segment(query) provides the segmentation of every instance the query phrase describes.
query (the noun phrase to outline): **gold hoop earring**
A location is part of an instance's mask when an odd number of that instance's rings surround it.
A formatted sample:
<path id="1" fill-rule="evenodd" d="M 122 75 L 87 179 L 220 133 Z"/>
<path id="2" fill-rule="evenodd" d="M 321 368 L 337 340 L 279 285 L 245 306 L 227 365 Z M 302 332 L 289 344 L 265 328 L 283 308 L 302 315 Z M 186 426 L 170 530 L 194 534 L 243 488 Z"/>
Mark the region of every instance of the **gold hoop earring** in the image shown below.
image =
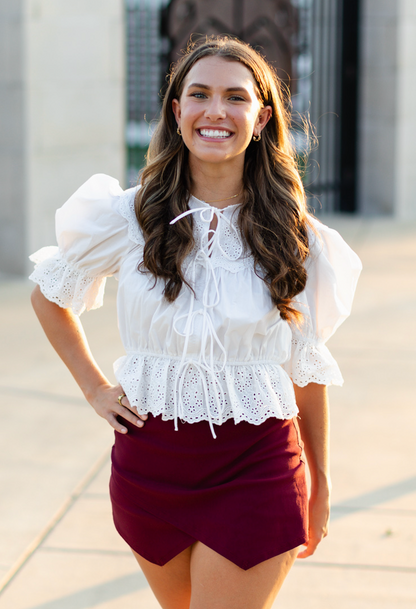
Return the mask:
<path id="1" fill-rule="evenodd" d="M 182 135 L 179 125 L 177 129 L 177 133 L 179 136 L 183 136 Z"/>
<path id="2" fill-rule="evenodd" d="M 257 136 L 253 134 L 253 141 L 258 142 L 261 140 L 261 131 Z"/>

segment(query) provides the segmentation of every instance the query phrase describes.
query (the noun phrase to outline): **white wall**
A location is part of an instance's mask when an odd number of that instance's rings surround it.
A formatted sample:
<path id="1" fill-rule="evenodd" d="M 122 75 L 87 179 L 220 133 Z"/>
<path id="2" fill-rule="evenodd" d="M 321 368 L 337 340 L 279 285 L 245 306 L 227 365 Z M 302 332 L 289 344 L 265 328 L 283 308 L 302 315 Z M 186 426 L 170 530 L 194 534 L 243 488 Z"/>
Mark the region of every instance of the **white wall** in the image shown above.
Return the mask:
<path id="1" fill-rule="evenodd" d="M 2 195 L 1 208 L 8 211 L 8 228 L 13 235 L 17 232 L 23 240 L 15 249 L 13 262 L 5 256 L 0 244 L 0 270 L 8 272 L 24 272 L 28 267 L 26 260 L 28 253 L 46 244 L 54 243 L 54 212 L 83 181 L 96 172 L 108 173 L 120 179 L 123 186 L 125 171 L 124 118 L 124 0 L 20 0 L 1 0 L 5 19 L 4 25 L 9 37 L 7 54 L 11 57 L 8 69 L 0 69 L 0 117 L 13 108 L 13 119 L 8 127 L 8 139 L 0 147 L 0 174 L 10 174 L 9 183 L 20 192 L 18 204 L 10 191 Z M 6 158 L 8 150 L 15 150 L 18 158 L 12 162 Z"/>
<path id="2" fill-rule="evenodd" d="M 398 48 L 397 103 L 397 124 L 396 139 L 397 161 L 395 188 L 395 216 L 402 218 L 416 218 L 416 0 L 401 0 L 400 5 L 401 11 L 398 26 Z"/>
<path id="3" fill-rule="evenodd" d="M 416 173 L 414 169 L 416 162 L 416 114 L 414 109 L 416 98 L 416 2 L 412 0 L 362 0 L 361 41 L 361 56 L 359 166 L 359 194 L 360 210 L 365 214 L 389 214 L 402 218 L 416 218 Z"/>
<path id="4" fill-rule="evenodd" d="M 24 48 L 22 24 L 23 16 L 23 0 L 1 0 L 0 5 L 0 186 L 0 270 L 16 273 L 22 273 L 25 267 L 24 255 L 26 239 L 25 208 L 25 132 L 24 109 Z"/>

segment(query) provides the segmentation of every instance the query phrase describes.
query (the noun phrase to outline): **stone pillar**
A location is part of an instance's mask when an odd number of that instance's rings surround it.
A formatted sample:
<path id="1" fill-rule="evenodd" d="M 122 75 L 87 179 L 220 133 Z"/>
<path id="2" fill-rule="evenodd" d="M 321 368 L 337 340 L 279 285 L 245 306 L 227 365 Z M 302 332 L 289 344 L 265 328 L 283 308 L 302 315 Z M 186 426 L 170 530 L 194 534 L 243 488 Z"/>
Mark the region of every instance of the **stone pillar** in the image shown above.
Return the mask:
<path id="1" fill-rule="evenodd" d="M 1 0 L 1 23 L 0 38 L 8 59 L 0 68 L 0 115 L 7 135 L 0 143 L 0 173 L 3 185 L 0 218 L 0 272 L 25 273 L 28 267 L 27 254 L 47 243 L 54 243 L 54 212 L 81 183 L 94 173 L 103 172 L 117 177 L 124 187 L 125 166 L 124 123 L 125 108 L 124 97 L 124 0 L 112 0 Z"/>
<path id="2" fill-rule="evenodd" d="M 395 215 L 404 219 L 416 218 L 416 70 L 416 0 L 401 0 L 400 5 L 401 11 L 398 26 L 398 48 L 397 105 L 397 131 L 396 136 L 397 164 L 395 186 Z"/>
<path id="3" fill-rule="evenodd" d="M 25 108 L 24 43 L 23 26 L 24 0 L 1 0 L 0 7 L 0 173 L 0 270 L 12 273 L 22 273 L 25 268 L 25 259 L 27 230 L 25 198 L 25 184 L 26 162 L 25 137 L 26 133 Z"/>
<path id="4" fill-rule="evenodd" d="M 412 0 L 363 0 L 361 26 L 361 65 L 359 185 L 359 195 L 360 211 L 365 214 L 389 214 L 403 219 L 416 217 L 416 115 L 414 107 L 416 96 L 416 2 Z"/>

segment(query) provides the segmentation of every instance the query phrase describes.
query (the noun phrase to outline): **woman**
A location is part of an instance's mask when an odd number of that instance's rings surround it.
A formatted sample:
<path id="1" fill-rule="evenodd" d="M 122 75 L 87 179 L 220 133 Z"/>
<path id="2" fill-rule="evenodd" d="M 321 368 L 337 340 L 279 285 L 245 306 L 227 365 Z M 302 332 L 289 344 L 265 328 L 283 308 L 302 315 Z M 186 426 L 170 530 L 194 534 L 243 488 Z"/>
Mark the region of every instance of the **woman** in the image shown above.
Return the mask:
<path id="1" fill-rule="evenodd" d="M 115 525 L 133 551 L 163 609 L 241 608 L 256 609 L 270 607 L 297 555 L 302 558 L 310 556 L 327 533 L 330 497 L 327 384 L 343 382 L 337 366 L 324 344 L 349 313 L 360 266 L 358 258 L 336 233 L 307 215 L 304 193 L 289 139 L 289 116 L 276 75 L 259 54 L 239 41 L 218 37 L 189 49 L 173 71 L 141 180 L 141 187 L 123 192 L 114 179 L 99 174 L 85 183 L 56 214 L 59 249 L 44 248 L 32 258 L 38 263 L 31 278 L 39 284 L 32 296 L 33 305 L 47 335 L 94 409 L 116 430 L 110 487 Z M 127 354 L 114 365 L 119 385 L 111 385 L 93 360 L 77 317 L 83 310 L 101 306 L 105 276 L 116 275 L 119 281 L 118 308 L 120 330 Z M 296 420 L 297 412 L 311 475 L 310 500 L 306 491 L 303 454 Z"/>

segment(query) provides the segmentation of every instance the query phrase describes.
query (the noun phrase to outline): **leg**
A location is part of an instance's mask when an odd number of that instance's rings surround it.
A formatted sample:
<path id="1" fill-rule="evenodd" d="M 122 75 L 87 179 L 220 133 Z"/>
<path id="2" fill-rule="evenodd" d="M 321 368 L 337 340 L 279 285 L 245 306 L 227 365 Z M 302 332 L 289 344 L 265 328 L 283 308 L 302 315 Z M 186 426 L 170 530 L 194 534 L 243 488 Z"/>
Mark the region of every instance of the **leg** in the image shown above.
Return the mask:
<path id="1" fill-rule="evenodd" d="M 163 609 L 189 609 L 191 593 L 190 563 L 191 553 L 191 547 L 189 547 L 171 560 L 163 566 L 156 565 L 148 561 L 133 551 L 133 553 L 159 603 Z"/>
<path id="2" fill-rule="evenodd" d="M 265 561 L 245 571 L 198 541 L 192 548 L 191 565 L 192 592 L 190 609 L 254 609 L 269 609 L 273 602 L 297 556 L 298 548 L 294 549 Z"/>

